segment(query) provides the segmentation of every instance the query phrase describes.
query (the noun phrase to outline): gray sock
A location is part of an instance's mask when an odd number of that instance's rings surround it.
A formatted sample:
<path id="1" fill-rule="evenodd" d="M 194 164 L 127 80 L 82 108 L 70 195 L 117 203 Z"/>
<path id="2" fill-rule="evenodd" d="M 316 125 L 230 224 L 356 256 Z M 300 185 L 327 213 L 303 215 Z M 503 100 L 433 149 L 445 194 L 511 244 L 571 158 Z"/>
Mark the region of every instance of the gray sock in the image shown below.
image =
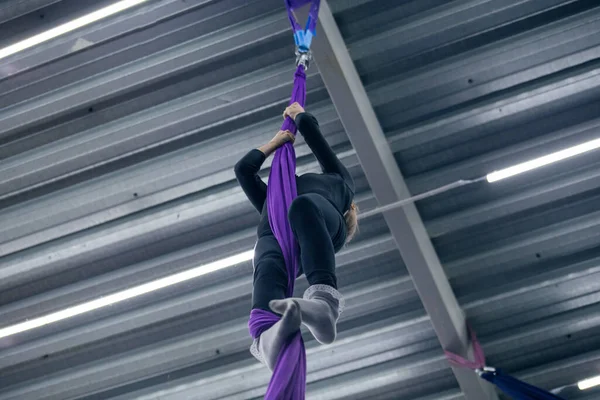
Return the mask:
<path id="1" fill-rule="evenodd" d="M 273 371 L 278 357 L 282 347 L 287 339 L 299 330 L 302 321 L 299 306 L 296 302 L 290 300 L 286 305 L 279 313 L 283 315 L 281 319 L 269 329 L 262 333 L 258 340 L 258 350 L 268 368 Z"/>
<path id="2" fill-rule="evenodd" d="M 313 335 L 318 342 L 322 344 L 330 344 L 335 340 L 337 333 L 336 325 L 340 314 L 343 309 L 344 304 L 344 300 L 340 293 L 331 286 L 323 285 L 312 285 L 305 293 L 303 299 L 296 298 L 270 301 L 270 306 L 273 311 L 280 313 L 288 308 L 290 303 L 297 302 L 301 310 L 302 321 Z"/>

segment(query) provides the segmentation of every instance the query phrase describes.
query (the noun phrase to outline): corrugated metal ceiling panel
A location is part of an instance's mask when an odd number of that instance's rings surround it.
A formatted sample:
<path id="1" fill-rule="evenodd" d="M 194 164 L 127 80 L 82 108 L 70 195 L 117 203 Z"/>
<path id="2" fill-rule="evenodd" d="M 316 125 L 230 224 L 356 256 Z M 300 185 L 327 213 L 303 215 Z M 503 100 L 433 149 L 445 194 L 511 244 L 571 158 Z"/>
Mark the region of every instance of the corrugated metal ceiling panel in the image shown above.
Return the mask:
<path id="1" fill-rule="evenodd" d="M 252 248 L 256 216 L 233 181 L 232 167 L 244 151 L 271 138 L 289 93 L 293 66 L 292 40 L 281 1 L 189 1 L 159 0 L 0 61 L 0 315 L 3 327 Z M 471 178 L 596 136 L 598 101 L 599 7 L 596 1 L 430 0 L 394 2 L 367 0 L 336 0 L 330 2 L 354 60 L 413 194 L 464 178 Z M 419 210 L 465 312 L 480 335 L 491 362 L 552 390 L 600 372 L 598 248 L 598 161 L 595 153 L 505 182 L 468 187 L 419 203 Z M 251 264 L 246 263 L 173 287 L 22 334 L 0 340 L 0 399 L 255 399 L 263 394 L 268 375 L 249 355 L 246 324 L 251 288 Z M 382 217 L 365 219 L 359 238 L 338 256 L 340 286 L 348 298 L 348 309 L 340 323 L 340 340 L 329 347 L 309 342 L 309 399 L 463 399 Z M 376 204 L 316 68 L 309 71 L 309 102 L 326 135 L 357 180 L 359 205 L 367 210 Z M 301 140 L 297 147 L 300 172 L 315 170 L 318 166 Z M 51 6 L 80 13 L 74 1 L 65 0 Z M 565 388 L 568 399 L 585 399 L 575 388 Z"/>

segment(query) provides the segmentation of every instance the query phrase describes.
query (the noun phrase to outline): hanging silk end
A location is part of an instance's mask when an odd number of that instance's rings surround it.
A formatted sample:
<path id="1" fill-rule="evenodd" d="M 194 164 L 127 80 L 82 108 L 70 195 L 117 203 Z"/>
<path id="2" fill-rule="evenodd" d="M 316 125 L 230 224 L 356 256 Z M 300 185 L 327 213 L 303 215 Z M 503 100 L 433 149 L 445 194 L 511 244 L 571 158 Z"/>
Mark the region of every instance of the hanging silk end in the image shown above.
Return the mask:
<path id="1" fill-rule="evenodd" d="M 265 400 L 277 400 L 281 399 L 300 400 L 305 400 L 306 376 L 306 353 L 304 343 L 302 339 L 300 330 L 286 341 L 280 352 L 270 381 L 265 396 Z M 280 317 L 270 312 L 258 309 L 253 309 L 248 324 L 250 334 L 254 339 L 259 338 L 262 333 L 271 327 L 280 320 Z"/>

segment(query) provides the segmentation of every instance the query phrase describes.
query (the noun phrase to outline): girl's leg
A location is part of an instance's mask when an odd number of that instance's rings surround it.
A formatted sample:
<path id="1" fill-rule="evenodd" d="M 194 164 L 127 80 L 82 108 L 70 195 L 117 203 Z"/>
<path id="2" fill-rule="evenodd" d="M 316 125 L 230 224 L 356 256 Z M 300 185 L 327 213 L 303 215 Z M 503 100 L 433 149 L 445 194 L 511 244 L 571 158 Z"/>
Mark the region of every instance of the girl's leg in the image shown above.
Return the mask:
<path id="1" fill-rule="evenodd" d="M 310 286 L 306 292 L 303 299 L 290 299 L 273 301 L 270 305 L 275 312 L 283 312 L 294 300 L 300 307 L 302 320 L 319 342 L 328 344 L 334 341 L 336 336 L 336 324 L 343 307 L 343 298 L 337 290 L 337 282 L 335 272 L 335 252 L 343 246 L 346 236 L 344 219 L 332 204 L 320 195 L 314 194 L 305 194 L 295 199 L 289 210 L 289 220 L 300 246 L 302 266 Z"/>
<path id="2" fill-rule="evenodd" d="M 269 302 L 273 300 L 285 298 L 287 283 L 287 273 L 282 252 L 274 236 L 268 235 L 260 237 L 255 247 L 254 264 L 253 309 L 259 309 L 270 311 Z M 266 364 L 269 369 L 273 371 L 280 351 L 287 338 L 299 330 L 301 322 L 301 318 L 297 303 L 292 303 L 281 309 L 282 319 L 262 334 L 252 345 L 251 352 L 255 357 Z"/>
<path id="3" fill-rule="evenodd" d="M 301 261 L 304 272 L 310 285 L 327 285 L 337 289 L 337 281 L 335 271 L 335 253 L 344 245 L 346 237 L 346 227 L 344 219 L 333 205 L 323 197 L 317 194 L 306 194 L 298 197 L 293 201 L 288 212 L 288 217 L 293 231 L 300 245 Z"/>
<path id="4" fill-rule="evenodd" d="M 253 289 L 252 309 L 260 309 L 270 311 L 269 304 L 271 300 L 285 298 L 287 286 L 287 272 L 283 255 L 276 239 L 273 235 L 266 235 L 259 238 L 255 246 L 253 264 L 254 264 Z"/>

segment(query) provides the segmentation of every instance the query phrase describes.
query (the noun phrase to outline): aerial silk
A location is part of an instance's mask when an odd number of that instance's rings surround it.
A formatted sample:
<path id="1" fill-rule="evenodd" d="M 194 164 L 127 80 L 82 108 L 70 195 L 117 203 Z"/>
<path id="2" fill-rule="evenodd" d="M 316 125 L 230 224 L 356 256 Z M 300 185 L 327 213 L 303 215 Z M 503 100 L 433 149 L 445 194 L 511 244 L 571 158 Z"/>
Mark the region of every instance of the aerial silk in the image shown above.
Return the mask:
<path id="1" fill-rule="evenodd" d="M 286 297 L 293 295 L 295 281 L 299 271 L 299 248 L 288 221 L 287 214 L 292 201 L 298 196 L 295 177 L 296 159 L 293 143 L 286 143 L 276 151 L 271 168 L 267 189 L 267 209 L 271 228 L 281 248 L 285 261 L 288 278 Z M 306 353 L 300 330 L 284 344 L 280 352 L 265 396 L 266 400 L 284 399 L 297 400 L 304 400 L 306 384 Z M 295 42 L 299 52 L 308 52 L 315 33 L 320 0 L 286 0 L 286 5 L 294 33 Z M 262 310 L 252 310 L 249 322 L 249 332 L 255 339 L 281 319 L 278 315 Z M 306 74 L 304 65 L 298 65 L 295 73 L 293 89 L 290 104 L 297 102 L 304 107 L 306 98 Z M 312 2 L 307 25 L 303 31 L 293 14 L 293 10 Z M 287 116 L 280 130 L 297 133 L 295 122 Z"/>
<path id="2" fill-rule="evenodd" d="M 480 376 L 484 379 L 495 385 L 503 392 L 507 394 L 516 400 L 563 400 L 563 399 L 553 394 L 519 380 L 506 374 L 501 369 L 495 369 L 491 371 L 484 371 Z"/>
<path id="3" fill-rule="evenodd" d="M 446 355 L 450 363 L 455 366 L 471 369 L 477 372 L 481 378 L 497 386 L 503 392 L 510 396 L 515 400 L 565 400 L 554 394 L 526 383 L 506 374 L 501 370 L 485 366 L 485 356 L 479 340 L 473 330 L 469 326 L 469 331 L 474 352 L 475 361 L 471 361 L 453 353 L 446 351 Z"/>

